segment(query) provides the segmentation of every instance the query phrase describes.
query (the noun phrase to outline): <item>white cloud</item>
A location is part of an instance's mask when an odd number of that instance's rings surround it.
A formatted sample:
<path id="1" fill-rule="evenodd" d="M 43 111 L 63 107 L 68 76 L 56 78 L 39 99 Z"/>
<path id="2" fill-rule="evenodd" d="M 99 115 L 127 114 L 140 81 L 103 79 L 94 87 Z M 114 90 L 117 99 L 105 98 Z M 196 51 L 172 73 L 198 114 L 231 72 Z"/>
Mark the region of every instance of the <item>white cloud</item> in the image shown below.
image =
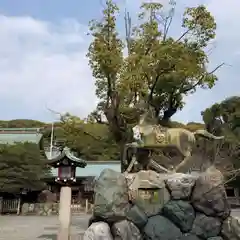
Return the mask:
<path id="1" fill-rule="evenodd" d="M 85 117 L 90 110 L 94 108 L 96 101 L 94 83 L 90 70 L 88 66 L 88 62 L 85 56 L 89 41 L 86 35 L 86 27 L 73 20 L 64 21 L 58 24 L 49 23 L 37 20 L 30 17 L 12 17 L 0 16 L 0 84 L 1 82 L 0 95 L 1 104 L 0 108 L 1 114 L 0 119 L 9 118 L 49 118 L 45 108 L 47 106 L 58 111 L 70 111 Z"/>

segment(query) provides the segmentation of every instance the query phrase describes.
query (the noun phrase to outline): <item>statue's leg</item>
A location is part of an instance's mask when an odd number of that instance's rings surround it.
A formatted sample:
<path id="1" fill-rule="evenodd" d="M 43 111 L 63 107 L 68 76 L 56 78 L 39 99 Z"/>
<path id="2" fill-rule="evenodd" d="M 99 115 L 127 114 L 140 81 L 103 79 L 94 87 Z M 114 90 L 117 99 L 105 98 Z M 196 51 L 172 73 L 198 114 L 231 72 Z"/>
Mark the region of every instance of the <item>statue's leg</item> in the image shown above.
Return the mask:
<path id="1" fill-rule="evenodd" d="M 152 152 L 151 150 L 149 157 L 148 166 L 148 170 L 152 170 L 153 169 L 158 172 L 160 173 L 164 172 L 165 173 L 170 173 L 170 171 L 164 167 L 154 160 L 153 160 L 152 156 Z"/>
<path id="2" fill-rule="evenodd" d="M 136 155 L 133 155 L 130 163 L 128 167 L 127 168 L 126 172 L 129 173 L 132 169 L 134 165 L 137 160 Z"/>
<path id="3" fill-rule="evenodd" d="M 131 160 L 126 170 L 127 174 L 128 173 L 132 170 L 135 163 L 137 162 L 137 158 L 136 154 L 137 152 L 137 148 L 135 147 L 132 148 L 132 153 Z"/>
<path id="4" fill-rule="evenodd" d="M 189 163 L 191 159 L 191 151 L 187 151 L 184 157 L 183 161 L 174 168 L 174 171 L 177 172 L 180 170 L 182 169 L 180 168 L 186 168 Z M 185 172 L 189 170 L 189 168 L 185 170 Z"/>
<path id="5" fill-rule="evenodd" d="M 142 166 L 142 170 L 148 170 L 148 166 L 150 157 L 151 155 L 151 151 L 149 149 L 145 149 L 139 148 L 141 149 L 138 149 L 137 155 L 137 159 L 138 163 Z"/>
<path id="6" fill-rule="evenodd" d="M 149 167 L 153 169 L 159 173 L 163 173 L 161 172 L 168 173 L 172 172 L 162 166 L 152 159 L 150 159 L 149 166 Z"/>

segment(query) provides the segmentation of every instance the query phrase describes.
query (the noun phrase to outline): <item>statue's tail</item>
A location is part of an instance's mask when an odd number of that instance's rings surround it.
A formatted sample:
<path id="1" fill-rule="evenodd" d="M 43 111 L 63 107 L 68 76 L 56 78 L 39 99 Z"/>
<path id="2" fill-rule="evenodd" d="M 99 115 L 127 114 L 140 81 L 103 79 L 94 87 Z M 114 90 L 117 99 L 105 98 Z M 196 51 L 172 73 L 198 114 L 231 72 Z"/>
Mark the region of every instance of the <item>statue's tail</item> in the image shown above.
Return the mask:
<path id="1" fill-rule="evenodd" d="M 202 130 L 198 130 L 194 132 L 194 135 L 198 135 L 211 140 L 211 139 L 214 140 L 223 140 L 224 138 L 224 136 L 216 136 L 207 131 L 203 129 Z"/>

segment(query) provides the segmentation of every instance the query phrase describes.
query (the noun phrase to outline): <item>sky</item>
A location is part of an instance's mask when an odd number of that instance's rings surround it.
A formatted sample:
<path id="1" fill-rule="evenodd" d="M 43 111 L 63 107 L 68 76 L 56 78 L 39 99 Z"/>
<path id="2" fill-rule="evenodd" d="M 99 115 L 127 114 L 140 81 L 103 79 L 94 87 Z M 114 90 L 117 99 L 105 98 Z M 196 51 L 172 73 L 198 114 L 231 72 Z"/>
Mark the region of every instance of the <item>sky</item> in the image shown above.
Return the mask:
<path id="1" fill-rule="evenodd" d="M 46 110 L 50 108 L 60 113 L 69 112 L 84 118 L 96 106 L 97 100 L 95 93 L 94 80 L 91 73 L 86 55 L 91 38 L 87 35 L 89 20 L 101 17 L 103 0 L 89 0 L 85 1 L 75 0 L 68 1 L 64 0 L 0 0 L 0 103 L 0 119 L 35 119 L 43 121 L 52 121 L 59 117 Z M 230 96 L 240 94 L 240 86 L 238 77 L 240 73 L 240 34 L 238 26 L 240 19 L 239 11 L 240 1 L 236 0 L 221 1 L 217 0 L 177 0 L 176 15 L 171 28 L 171 34 L 176 36 L 181 33 L 179 28 L 184 7 L 191 7 L 201 3 L 205 4 L 214 16 L 217 23 L 217 36 L 214 44 L 215 48 L 210 57 L 209 70 L 223 62 L 227 64 L 217 72 L 219 80 L 214 88 L 210 90 L 200 90 L 185 99 L 186 104 L 184 108 L 174 116 L 174 119 L 182 122 L 201 121 L 201 112 L 215 102 L 219 102 Z M 122 8 L 126 7 L 134 17 L 142 0 L 116 0 Z M 120 13 L 119 31 L 124 35 L 123 12 Z"/>

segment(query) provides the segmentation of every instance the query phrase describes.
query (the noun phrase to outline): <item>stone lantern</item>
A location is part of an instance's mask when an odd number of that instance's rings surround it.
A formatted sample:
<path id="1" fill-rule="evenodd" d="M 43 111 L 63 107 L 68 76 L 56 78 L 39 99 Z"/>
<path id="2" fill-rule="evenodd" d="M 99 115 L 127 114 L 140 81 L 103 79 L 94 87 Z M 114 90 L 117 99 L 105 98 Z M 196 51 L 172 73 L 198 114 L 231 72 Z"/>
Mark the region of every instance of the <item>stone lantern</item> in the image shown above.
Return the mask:
<path id="1" fill-rule="evenodd" d="M 82 160 L 83 159 L 78 158 L 73 155 L 68 147 L 64 147 L 59 155 L 54 158 L 50 159 L 48 163 L 51 167 L 59 169 L 58 170 L 58 174 L 55 180 L 55 181 L 60 183 L 63 184 L 69 185 L 74 182 L 76 182 L 76 169 L 77 167 L 84 168 L 87 166 L 86 161 Z"/>
<path id="2" fill-rule="evenodd" d="M 58 236 L 58 240 L 68 240 L 70 232 L 71 210 L 71 204 L 72 194 L 71 183 L 76 182 L 76 167 L 86 168 L 87 162 L 74 156 L 68 147 L 64 147 L 58 154 L 48 160 L 48 165 L 54 168 L 58 168 L 58 174 L 55 181 L 62 185 L 60 193 L 59 217 L 60 225 Z"/>

